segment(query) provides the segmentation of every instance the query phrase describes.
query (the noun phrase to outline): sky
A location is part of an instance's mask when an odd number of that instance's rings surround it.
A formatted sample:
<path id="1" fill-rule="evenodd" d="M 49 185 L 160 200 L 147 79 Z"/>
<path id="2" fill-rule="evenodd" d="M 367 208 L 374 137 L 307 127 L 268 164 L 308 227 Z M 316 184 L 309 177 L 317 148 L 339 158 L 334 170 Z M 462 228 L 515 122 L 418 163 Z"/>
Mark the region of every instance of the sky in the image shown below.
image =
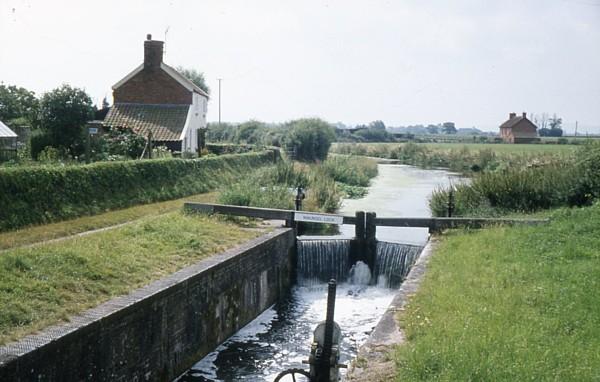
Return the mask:
<path id="1" fill-rule="evenodd" d="M 557 113 L 567 131 L 573 131 L 577 120 L 579 133 L 600 133 L 600 0 L 544 0 L 416 1 L 342 0 L 337 1 L 295 0 L 215 1 L 101 0 L 0 0 L 0 82 L 21 86 L 40 94 L 66 83 L 85 89 L 98 105 L 105 96 L 112 101 L 112 86 L 143 61 L 143 42 L 149 32 L 157 40 L 166 40 L 165 62 L 173 67 L 178 65 L 203 71 L 211 90 L 208 118 L 211 122 L 218 118 L 218 78 L 222 78 L 221 104 L 223 121 L 261 120 L 267 122 L 280 122 L 303 117 L 316 117 L 352 125 L 383 119 L 388 127 L 454 121 L 457 127 L 473 127 L 494 131 L 511 113 Z"/>

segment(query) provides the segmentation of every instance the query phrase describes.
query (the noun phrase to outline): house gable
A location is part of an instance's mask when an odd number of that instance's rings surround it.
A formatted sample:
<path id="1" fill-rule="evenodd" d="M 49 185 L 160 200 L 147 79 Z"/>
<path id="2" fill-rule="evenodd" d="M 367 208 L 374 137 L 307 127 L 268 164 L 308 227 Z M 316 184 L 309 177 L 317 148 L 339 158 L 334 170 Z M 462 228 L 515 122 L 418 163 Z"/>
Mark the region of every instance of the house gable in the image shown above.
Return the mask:
<path id="1" fill-rule="evenodd" d="M 192 104 L 192 92 L 185 87 L 178 81 L 163 70 L 155 70 L 144 68 L 114 89 L 113 92 L 114 103 L 129 103 L 152 104 L 184 104 L 188 105 Z"/>

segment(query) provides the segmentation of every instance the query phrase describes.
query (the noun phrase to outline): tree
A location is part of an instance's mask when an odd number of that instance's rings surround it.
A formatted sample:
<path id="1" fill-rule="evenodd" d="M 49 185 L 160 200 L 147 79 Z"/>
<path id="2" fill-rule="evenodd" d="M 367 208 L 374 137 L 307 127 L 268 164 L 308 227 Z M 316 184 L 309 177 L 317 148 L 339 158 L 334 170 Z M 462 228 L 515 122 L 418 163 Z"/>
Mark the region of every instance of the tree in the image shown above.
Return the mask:
<path id="1" fill-rule="evenodd" d="M 204 91 L 208 94 L 210 94 L 210 89 L 206 83 L 205 77 L 203 72 L 200 72 L 194 69 L 188 69 L 181 66 L 178 66 L 176 69 L 178 72 L 187 78 L 193 83 Z"/>
<path id="2" fill-rule="evenodd" d="M 457 130 L 454 122 L 444 122 L 442 125 L 442 130 L 444 134 L 456 134 L 457 132 Z"/>
<path id="3" fill-rule="evenodd" d="M 540 131 L 547 128 L 548 122 L 548 114 L 544 112 L 538 115 L 534 115 L 532 116 L 535 124 L 537 125 L 540 130 Z"/>
<path id="4" fill-rule="evenodd" d="M 354 133 L 355 136 L 360 137 L 365 141 L 374 142 L 385 142 L 393 140 L 393 135 L 383 128 L 383 129 L 379 126 L 374 127 L 370 124 L 371 127 L 364 129 L 359 130 Z"/>
<path id="5" fill-rule="evenodd" d="M 562 123 L 562 118 L 557 117 L 555 113 L 553 116 L 549 118 L 547 117 L 547 113 L 542 113 L 542 116 L 540 120 L 541 124 L 541 127 L 538 131 L 540 136 L 556 137 L 560 137 L 563 135 L 563 131 L 561 127 Z"/>
<path id="6" fill-rule="evenodd" d="M 284 143 L 286 150 L 294 155 L 294 159 L 307 162 L 322 161 L 326 159 L 330 147 L 335 138 L 335 133 L 333 128 L 329 123 L 317 118 L 299 119 L 288 123 L 289 130 L 284 138 Z"/>
<path id="7" fill-rule="evenodd" d="M 235 139 L 238 143 L 242 143 L 255 144 L 260 143 L 262 137 L 266 131 L 266 127 L 264 123 L 259 121 L 253 120 L 245 122 L 238 126 Z"/>
<path id="8" fill-rule="evenodd" d="M 431 124 L 429 124 L 426 128 L 427 132 L 430 134 L 439 134 L 439 126 Z"/>
<path id="9" fill-rule="evenodd" d="M 35 123 L 37 111 L 39 106 L 39 102 L 35 96 L 35 93 L 24 88 L 12 85 L 8 86 L 0 83 L 0 121 L 9 122 L 19 119 L 26 123 L 33 124 Z"/>
<path id="10" fill-rule="evenodd" d="M 386 128 L 386 127 L 383 121 L 379 120 L 375 120 L 377 121 L 374 121 L 369 124 L 369 128 L 376 129 L 385 130 Z"/>
<path id="11" fill-rule="evenodd" d="M 85 123 L 93 117 L 93 104 L 91 98 L 84 90 L 64 84 L 62 86 L 44 94 L 40 100 L 40 109 L 39 118 L 40 126 L 49 136 L 53 146 L 58 148 L 62 148 L 74 155 L 78 155 L 83 151 L 82 142 L 84 137 L 82 129 Z"/>

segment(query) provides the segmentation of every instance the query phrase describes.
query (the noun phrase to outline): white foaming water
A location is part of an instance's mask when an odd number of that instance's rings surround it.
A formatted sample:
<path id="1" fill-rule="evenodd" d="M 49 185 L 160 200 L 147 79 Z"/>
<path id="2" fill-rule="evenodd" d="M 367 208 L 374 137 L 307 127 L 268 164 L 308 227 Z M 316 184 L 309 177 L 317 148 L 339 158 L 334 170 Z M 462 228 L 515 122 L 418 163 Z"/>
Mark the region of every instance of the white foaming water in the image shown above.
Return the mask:
<path id="1" fill-rule="evenodd" d="M 358 262 L 354 264 L 350 270 L 350 276 L 349 278 L 350 284 L 357 285 L 366 285 L 370 284 L 371 278 L 371 272 L 368 265 L 362 261 L 358 261 Z"/>
<path id="2" fill-rule="evenodd" d="M 269 309 L 199 362 L 177 381 L 183 382 L 192 381 L 235 381 L 239 380 L 260 381 L 273 381 L 280 372 L 289 368 L 307 368 L 301 360 L 308 359 L 313 331 L 317 324 L 325 319 L 327 292 L 327 284 L 317 286 L 304 287 L 300 286 L 293 287 L 289 298 L 284 302 Z M 341 350 L 341 361 L 348 364 L 356 354 L 360 345 L 364 343 L 393 298 L 394 291 L 387 288 L 381 288 L 364 284 L 359 288 L 355 285 L 343 283 L 337 286 L 335 313 L 335 321 L 340 325 L 343 335 Z M 363 282 L 366 278 L 366 273 L 360 264 L 355 270 L 358 278 Z"/>

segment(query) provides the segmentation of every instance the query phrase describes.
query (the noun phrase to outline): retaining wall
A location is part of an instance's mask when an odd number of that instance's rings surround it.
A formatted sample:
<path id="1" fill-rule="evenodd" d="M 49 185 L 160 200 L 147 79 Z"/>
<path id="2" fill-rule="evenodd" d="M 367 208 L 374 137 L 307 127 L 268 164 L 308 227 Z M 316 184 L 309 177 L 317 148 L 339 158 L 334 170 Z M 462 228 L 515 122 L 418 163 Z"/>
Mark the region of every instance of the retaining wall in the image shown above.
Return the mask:
<path id="1" fill-rule="evenodd" d="M 292 229 L 278 229 L 273 232 L 215 256 L 211 257 L 122 297 L 116 298 L 71 319 L 69 323 L 51 327 L 36 335 L 29 336 L 18 342 L 0 348 L 0 381 L 169 381 L 179 375 L 275 302 L 291 285 L 295 256 L 295 235 Z"/>

